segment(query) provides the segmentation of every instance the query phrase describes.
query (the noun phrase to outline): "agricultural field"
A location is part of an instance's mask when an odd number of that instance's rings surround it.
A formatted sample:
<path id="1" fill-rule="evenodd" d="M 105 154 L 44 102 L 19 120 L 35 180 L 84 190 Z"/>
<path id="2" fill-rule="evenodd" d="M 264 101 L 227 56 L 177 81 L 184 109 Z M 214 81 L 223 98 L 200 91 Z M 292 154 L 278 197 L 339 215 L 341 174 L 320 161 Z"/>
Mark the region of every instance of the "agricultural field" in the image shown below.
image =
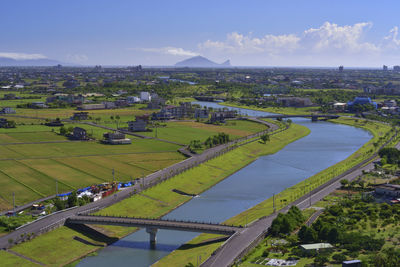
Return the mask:
<path id="1" fill-rule="evenodd" d="M 242 120 L 231 120 L 233 121 L 228 121 L 224 124 L 220 125 L 216 125 L 189 121 L 185 121 L 167 122 L 164 127 L 157 127 L 157 129 L 153 128 L 153 132 L 141 132 L 141 134 L 154 137 L 156 129 L 158 138 L 180 143 L 188 144 L 193 140 L 199 140 L 203 142 L 209 137 L 223 132 L 229 135 L 231 139 L 235 139 L 265 130 L 266 126 L 254 122 Z"/>
<path id="2" fill-rule="evenodd" d="M 55 193 L 57 179 L 59 192 L 69 191 L 81 188 L 89 185 L 112 181 L 112 169 L 115 173 L 115 179 L 121 181 L 128 181 L 135 178 L 142 177 L 180 161 L 185 157 L 177 152 L 179 146 L 155 140 L 134 138 L 132 144 L 128 145 L 115 146 L 102 144 L 97 141 L 69 141 L 64 137 L 50 131 L 39 132 L 16 132 L 0 133 L 0 144 L 1 148 L 0 159 L 0 186 L 0 209 L 4 210 L 10 207 L 12 202 L 12 191 L 16 197 L 16 204 L 20 205 Z M 49 127 L 37 125 L 27 127 Z"/>

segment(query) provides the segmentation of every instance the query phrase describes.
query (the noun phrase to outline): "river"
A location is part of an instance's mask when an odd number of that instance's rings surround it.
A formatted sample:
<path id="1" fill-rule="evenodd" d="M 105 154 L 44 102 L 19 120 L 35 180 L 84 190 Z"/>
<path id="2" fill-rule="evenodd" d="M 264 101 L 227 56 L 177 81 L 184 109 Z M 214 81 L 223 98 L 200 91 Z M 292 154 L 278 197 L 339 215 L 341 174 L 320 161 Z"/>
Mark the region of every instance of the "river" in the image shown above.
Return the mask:
<path id="1" fill-rule="evenodd" d="M 309 135 L 288 145 L 273 155 L 263 156 L 198 196 L 168 214 L 162 218 L 222 222 L 291 186 L 348 157 L 372 137 L 370 133 L 362 129 L 349 126 L 324 122 L 313 122 L 309 119 L 295 118 L 293 122 L 306 126 L 312 131 Z M 94 266 L 98 267 L 107 266 L 149 266 L 199 234 L 197 233 L 163 230 L 159 230 L 157 234 L 157 244 L 156 249 L 152 250 L 149 245 L 149 235 L 142 229 L 120 240 L 100 251 L 97 256 L 87 257 L 80 262 L 77 266 Z M 267 115 L 271 113 L 235 108 L 229 108 L 239 110 L 243 114 L 254 116 Z M 223 107 L 216 103 L 208 102 L 193 102 L 205 106 L 217 108 Z"/>

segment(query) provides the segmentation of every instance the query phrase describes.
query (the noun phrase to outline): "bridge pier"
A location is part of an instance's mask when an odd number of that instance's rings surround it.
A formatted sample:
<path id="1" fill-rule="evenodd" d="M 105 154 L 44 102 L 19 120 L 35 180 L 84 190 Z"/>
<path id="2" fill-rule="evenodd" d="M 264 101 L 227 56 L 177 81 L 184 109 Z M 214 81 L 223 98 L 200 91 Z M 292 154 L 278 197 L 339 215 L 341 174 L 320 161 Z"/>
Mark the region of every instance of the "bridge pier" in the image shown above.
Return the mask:
<path id="1" fill-rule="evenodd" d="M 150 246 L 151 248 L 155 248 L 156 244 L 156 234 L 158 230 L 157 228 L 147 227 L 146 228 L 146 232 L 149 233 L 150 237 Z"/>

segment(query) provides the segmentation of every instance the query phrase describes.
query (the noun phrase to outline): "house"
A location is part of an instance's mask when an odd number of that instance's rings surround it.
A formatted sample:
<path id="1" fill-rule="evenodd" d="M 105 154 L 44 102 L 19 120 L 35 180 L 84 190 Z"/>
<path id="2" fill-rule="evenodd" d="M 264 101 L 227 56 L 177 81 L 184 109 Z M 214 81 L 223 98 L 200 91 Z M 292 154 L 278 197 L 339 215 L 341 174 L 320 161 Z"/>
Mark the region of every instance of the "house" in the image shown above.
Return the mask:
<path id="1" fill-rule="evenodd" d="M 89 139 L 87 135 L 87 131 L 84 129 L 79 127 L 75 127 L 73 130 L 72 138 L 76 140 L 87 140 Z"/>
<path id="2" fill-rule="evenodd" d="M 0 114 L 15 114 L 16 112 L 13 108 L 9 107 L 5 107 L 0 110 Z"/>
<path id="3" fill-rule="evenodd" d="M 135 96 L 128 96 L 126 99 L 129 104 L 137 103 L 141 101 L 141 99 L 139 97 Z"/>
<path id="4" fill-rule="evenodd" d="M 34 108 L 48 108 L 48 106 L 43 102 L 33 102 L 29 104 L 29 107 Z"/>
<path id="5" fill-rule="evenodd" d="M 13 121 L 8 121 L 7 119 L 1 118 L 0 119 L 0 128 L 15 128 L 15 122 Z"/>
<path id="6" fill-rule="evenodd" d="M 400 185 L 392 184 L 380 184 L 375 187 L 375 193 L 378 195 L 388 196 L 391 197 L 400 197 Z"/>
<path id="7" fill-rule="evenodd" d="M 204 108 L 205 109 L 196 108 L 195 111 L 194 115 L 195 119 L 208 119 L 209 115 L 209 113 L 208 109 Z"/>
<path id="8" fill-rule="evenodd" d="M 128 121 L 128 127 L 129 131 L 136 132 L 142 132 L 146 131 L 147 122 L 143 120 L 138 120 L 137 117 L 135 121 Z"/>
<path id="9" fill-rule="evenodd" d="M 55 127 L 60 127 L 65 125 L 59 120 L 61 119 L 57 118 L 56 120 L 49 122 L 45 123 L 46 126 Z"/>
<path id="10" fill-rule="evenodd" d="M 300 248 L 306 251 L 320 251 L 320 250 L 333 248 L 334 247 L 330 244 L 328 243 L 316 243 L 314 244 L 306 244 L 300 245 Z"/>
<path id="11" fill-rule="evenodd" d="M 333 104 L 333 106 L 334 110 L 339 111 L 345 111 L 347 104 L 345 103 L 337 102 Z"/>
<path id="12" fill-rule="evenodd" d="M 74 112 L 73 117 L 72 115 L 71 120 L 80 120 L 78 121 L 84 120 L 88 120 L 89 116 L 88 117 L 88 112 Z"/>
<path id="13" fill-rule="evenodd" d="M 105 104 L 87 104 L 83 105 L 82 104 L 79 108 L 78 106 L 78 110 L 92 110 L 105 109 Z"/>
<path id="14" fill-rule="evenodd" d="M 4 100 L 11 100 L 16 99 L 16 95 L 12 93 L 8 93 L 10 94 L 4 94 Z"/>
<path id="15" fill-rule="evenodd" d="M 397 107 L 397 104 L 395 100 L 384 100 L 383 105 L 383 106 L 388 107 Z"/>
<path id="16" fill-rule="evenodd" d="M 132 144 L 131 139 L 125 138 L 125 134 L 117 131 L 113 133 L 112 132 L 106 133 L 102 136 L 106 139 L 103 140 L 104 143 L 115 145 L 122 144 Z"/>
<path id="17" fill-rule="evenodd" d="M 140 92 L 140 100 L 143 101 L 149 101 L 147 102 L 151 101 L 151 96 L 149 92 Z"/>

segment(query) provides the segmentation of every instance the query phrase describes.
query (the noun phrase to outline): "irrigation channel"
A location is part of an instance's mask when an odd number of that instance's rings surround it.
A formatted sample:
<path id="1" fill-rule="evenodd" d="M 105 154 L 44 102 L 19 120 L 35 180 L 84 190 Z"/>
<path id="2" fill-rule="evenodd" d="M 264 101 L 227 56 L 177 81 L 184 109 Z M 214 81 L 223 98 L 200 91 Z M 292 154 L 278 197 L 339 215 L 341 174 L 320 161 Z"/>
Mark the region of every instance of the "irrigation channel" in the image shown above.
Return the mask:
<path id="1" fill-rule="evenodd" d="M 275 154 L 261 157 L 208 190 L 168 214 L 162 218 L 174 219 L 222 222 L 293 185 L 346 158 L 358 149 L 372 137 L 369 132 L 355 127 L 325 122 L 313 122 L 309 119 L 295 118 L 293 122 L 307 127 L 312 131 L 309 135 L 288 145 Z M 150 249 L 148 232 L 142 229 L 99 251 L 98 255 L 83 259 L 77 266 L 149 266 L 199 234 L 197 233 L 163 230 L 159 230 L 157 234 L 157 245 L 155 250 Z M 271 115 L 271 113 L 250 110 L 239 108 L 229 108 L 239 110 L 241 114 L 246 114 L 252 116 L 260 116 Z M 204 106 L 218 108 L 222 106 L 212 102 L 193 102 Z"/>

